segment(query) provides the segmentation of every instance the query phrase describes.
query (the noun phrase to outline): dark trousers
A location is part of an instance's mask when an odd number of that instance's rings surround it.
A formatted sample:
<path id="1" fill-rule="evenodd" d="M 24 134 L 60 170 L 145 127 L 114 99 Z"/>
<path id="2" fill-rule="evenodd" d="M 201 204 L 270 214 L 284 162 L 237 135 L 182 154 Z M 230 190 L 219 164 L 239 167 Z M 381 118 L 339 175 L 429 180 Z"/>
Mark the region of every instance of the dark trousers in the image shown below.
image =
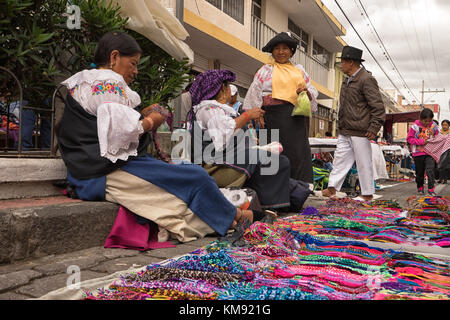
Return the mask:
<path id="1" fill-rule="evenodd" d="M 33 132 L 35 128 L 37 117 L 36 113 L 32 110 L 26 110 L 26 109 L 22 111 L 22 151 L 30 150 L 34 148 L 49 149 L 51 142 L 51 125 L 50 120 L 45 118 L 41 118 L 40 133 L 40 146 L 35 146 L 33 139 Z"/>
<path id="2" fill-rule="evenodd" d="M 435 160 L 431 156 L 427 155 L 418 156 L 414 157 L 414 161 L 416 169 L 416 179 L 417 187 L 420 188 L 424 186 L 424 175 L 426 171 L 428 179 L 428 189 L 433 189 L 435 184 Z"/>

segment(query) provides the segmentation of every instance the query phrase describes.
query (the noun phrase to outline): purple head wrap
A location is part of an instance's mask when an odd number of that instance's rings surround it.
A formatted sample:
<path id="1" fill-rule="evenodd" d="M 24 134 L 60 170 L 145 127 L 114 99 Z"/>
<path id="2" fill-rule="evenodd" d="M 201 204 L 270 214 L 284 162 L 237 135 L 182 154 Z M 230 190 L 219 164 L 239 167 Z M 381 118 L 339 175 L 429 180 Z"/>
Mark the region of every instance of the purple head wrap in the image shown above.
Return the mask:
<path id="1" fill-rule="evenodd" d="M 217 95 L 220 90 L 222 86 L 223 82 L 234 82 L 236 77 L 234 73 L 228 70 L 209 70 L 197 76 L 189 91 L 191 95 L 192 105 L 194 106 L 200 103 L 201 101 L 210 99 Z"/>

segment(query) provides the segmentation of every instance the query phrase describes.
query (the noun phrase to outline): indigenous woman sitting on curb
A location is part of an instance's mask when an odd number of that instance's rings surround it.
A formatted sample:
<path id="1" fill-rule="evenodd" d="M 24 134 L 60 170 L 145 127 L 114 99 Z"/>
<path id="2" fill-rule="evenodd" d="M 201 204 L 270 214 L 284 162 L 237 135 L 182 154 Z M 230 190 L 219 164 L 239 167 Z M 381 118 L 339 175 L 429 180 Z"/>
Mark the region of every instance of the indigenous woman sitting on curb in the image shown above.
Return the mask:
<path id="1" fill-rule="evenodd" d="M 290 206 L 290 167 L 288 158 L 258 148 L 253 136 L 248 129 L 248 125 L 251 120 L 259 119 L 265 112 L 259 108 L 254 108 L 240 115 L 233 107 L 227 104 L 231 96 L 231 91 L 229 83 L 235 81 L 235 74 L 227 70 L 210 70 L 197 76 L 190 90 L 193 106 L 191 110 L 192 148 L 192 159 L 197 164 L 201 164 L 216 181 L 219 187 L 244 187 L 252 189 L 256 192 L 263 209 L 269 209 L 286 208 Z"/>
<path id="2" fill-rule="evenodd" d="M 303 116 L 291 116 L 299 94 L 305 90 L 311 102 L 311 110 L 316 112 L 318 91 L 311 83 L 309 76 L 301 64 L 294 66 L 290 60 L 297 48 L 298 42 L 284 32 L 272 38 L 262 50 L 271 53 L 273 59 L 258 70 L 245 98 L 243 109 L 249 110 L 255 107 L 259 107 L 266 111 L 259 121 L 260 126 L 269 130 L 279 129 L 279 141 L 283 147 L 283 155 L 289 158 L 291 167 L 291 178 L 313 184 L 313 173 L 310 144 L 308 139 L 309 117 Z"/>
<path id="3" fill-rule="evenodd" d="M 59 127 L 58 139 L 62 157 L 67 167 L 67 177 L 69 184 L 81 199 L 94 201 L 105 200 L 119 204 L 136 214 L 152 221 L 162 229 L 167 230 L 172 237 L 182 242 L 191 241 L 215 232 L 224 236 L 233 224 L 246 219 L 253 221 L 253 212 L 237 209 L 223 195 L 213 180 L 201 167 L 191 164 L 172 165 L 156 159 L 145 153 L 149 142 L 149 132 L 157 129 L 164 122 L 164 116 L 153 107 L 144 109 L 145 117 L 134 109 L 142 103 L 139 95 L 128 86 L 138 74 L 137 68 L 142 52 L 141 48 L 133 38 L 121 32 L 109 32 L 101 38 L 95 53 L 95 63 L 99 69 L 86 70 L 79 72 L 63 82 L 69 91 L 65 108 Z"/>

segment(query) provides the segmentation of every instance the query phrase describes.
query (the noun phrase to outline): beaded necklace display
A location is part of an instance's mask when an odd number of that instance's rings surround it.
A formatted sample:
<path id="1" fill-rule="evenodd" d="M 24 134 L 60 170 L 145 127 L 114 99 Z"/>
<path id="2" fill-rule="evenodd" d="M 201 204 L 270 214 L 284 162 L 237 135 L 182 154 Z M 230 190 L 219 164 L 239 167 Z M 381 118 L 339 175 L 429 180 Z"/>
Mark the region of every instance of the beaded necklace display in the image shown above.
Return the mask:
<path id="1" fill-rule="evenodd" d="M 351 200 L 328 202 L 340 209 L 339 213 L 325 213 L 320 207 L 315 213 L 311 209 L 309 214 L 280 219 L 272 225 L 255 221 L 244 233 L 241 242 L 238 247 L 222 239 L 213 242 L 187 255 L 148 266 L 139 272 L 124 274 L 106 288 L 85 292 L 84 299 L 113 300 L 138 300 L 157 299 L 178 300 L 182 299 L 231 300 L 343 300 L 450 299 L 450 261 L 400 251 L 381 249 L 356 240 L 350 236 L 360 235 L 364 232 L 377 241 L 398 242 L 431 240 L 432 231 L 445 229 L 425 228 L 409 218 L 400 218 L 401 209 L 393 203 L 378 202 L 376 207 L 369 204 L 362 204 Z M 347 238 L 333 236 L 332 233 L 346 235 Z M 313 230 L 315 234 L 307 233 L 305 229 Z M 435 232 L 434 237 L 441 235 Z"/>

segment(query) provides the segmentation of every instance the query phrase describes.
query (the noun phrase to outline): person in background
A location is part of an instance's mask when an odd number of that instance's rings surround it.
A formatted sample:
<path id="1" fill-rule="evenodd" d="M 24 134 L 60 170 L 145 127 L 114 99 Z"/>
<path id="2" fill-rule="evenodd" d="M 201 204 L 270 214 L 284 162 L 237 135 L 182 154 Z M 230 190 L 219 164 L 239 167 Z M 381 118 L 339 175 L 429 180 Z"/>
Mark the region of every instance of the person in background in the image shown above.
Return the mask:
<path id="1" fill-rule="evenodd" d="M 267 129 L 271 134 L 273 130 L 279 130 L 279 141 L 283 147 L 283 154 L 290 160 L 291 168 L 291 178 L 313 184 L 313 171 L 311 157 L 311 150 L 309 142 L 309 126 L 310 118 L 306 116 L 291 116 L 301 92 L 307 92 L 310 101 L 312 113 L 317 111 L 317 104 L 318 90 L 312 85 L 310 77 L 302 65 L 295 65 L 290 61 L 297 49 L 298 41 L 284 31 L 270 40 L 262 50 L 272 54 L 270 62 L 261 67 L 257 72 L 244 100 L 243 110 L 250 110 L 256 106 L 266 111 L 263 117 L 256 121 L 256 126 Z"/>
<path id="2" fill-rule="evenodd" d="M 231 97 L 229 102 L 228 103 L 235 111 L 241 114 L 242 108 L 242 103 L 239 101 L 238 100 L 239 94 L 238 89 L 235 85 L 231 84 L 230 85 L 231 93 Z"/>
<path id="3" fill-rule="evenodd" d="M 450 121 L 448 120 L 443 120 L 441 124 L 441 129 L 440 133 L 443 135 L 447 135 L 450 134 Z"/>
<path id="4" fill-rule="evenodd" d="M 341 189 L 348 172 L 356 161 L 361 190 L 361 196 L 356 198 L 358 200 L 371 201 L 375 192 L 371 140 L 375 139 L 385 121 L 385 108 L 377 81 L 361 64 L 364 60 L 362 58 L 363 51 L 354 47 L 346 46 L 342 52 L 342 70 L 347 76 L 344 80 L 341 90 L 338 127 L 339 131 L 337 146 L 334 156 L 333 169 L 330 175 L 328 188 L 321 193 L 325 197 L 334 197 L 337 191 Z"/>
<path id="5" fill-rule="evenodd" d="M 190 87 L 192 86 L 192 82 L 190 82 L 182 92 L 181 97 L 180 95 L 181 101 L 181 110 L 180 121 L 183 126 L 185 124 L 187 115 L 192 106 L 191 97 L 189 91 Z"/>
<path id="6" fill-rule="evenodd" d="M 332 137 L 332 133 L 328 131 L 325 133 L 325 137 L 327 138 L 331 138 Z"/>
<path id="7" fill-rule="evenodd" d="M 435 196 L 435 173 L 436 161 L 422 149 L 428 142 L 428 140 L 439 134 L 439 129 L 433 120 L 434 117 L 433 110 L 426 108 L 421 111 L 419 120 L 415 121 L 408 134 L 407 141 L 411 146 L 411 150 L 416 170 L 416 181 L 419 194 L 424 194 L 424 175 L 426 171 L 428 179 L 428 194 L 434 196 Z"/>

